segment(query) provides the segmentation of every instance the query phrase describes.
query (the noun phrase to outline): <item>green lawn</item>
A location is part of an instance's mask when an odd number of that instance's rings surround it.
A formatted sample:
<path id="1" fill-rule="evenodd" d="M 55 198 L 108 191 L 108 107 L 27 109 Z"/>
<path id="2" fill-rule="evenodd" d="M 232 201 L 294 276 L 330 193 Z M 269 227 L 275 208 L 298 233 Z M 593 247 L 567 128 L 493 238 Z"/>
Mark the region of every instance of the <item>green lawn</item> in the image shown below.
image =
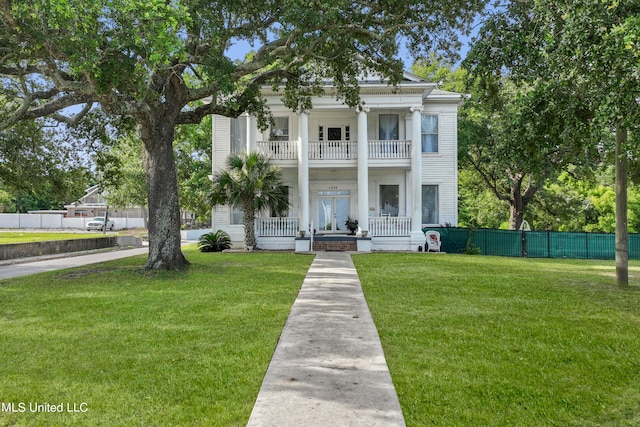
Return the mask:
<path id="1" fill-rule="evenodd" d="M 24 403 L 25 413 L 0 412 L 0 425 L 65 425 L 104 426 L 201 425 L 242 426 L 246 424 L 277 340 L 313 257 L 286 253 L 199 253 L 191 248 L 184 252 L 192 264 L 187 272 L 150 274 L 139 270 L 146 258 L 137 257 L 93 267 L 0 281 L 0 403 L 13 403 L 16 410 Z M 31 413 L 29 404 L 70 405 L 86 412 L 70 413 Z"/>
<path id="2" fill-rule="evenodd" d="M 406 254 L 372 254 L 353 257 L 382 342 L 407 423 L 412 426 L 640 426 L 640 264 L 632 261 L 630 290 L 621 290 L 615 286 L 613 262 L 518 259 L 479 256 Z"/>
<path id="3" fill-rule="evenodd" d="M 87 233 L 61 232 L 28 232 L 0 231 L 0 244 L 22 243 L 46 241 L 60 240 L 79 239 L 84 238 L 99 237 L 103 235 L 102 232 Z"/>
<path id="4" fill-rule="evenodd" d="M 192 267 L 181 273 L 144 273 L 142 256 L 97 266 L 0 281 L 0 403 L 0 425 L 116 425 L 200 425 L 245 426 L 275 345 L 312 258 L 288 253 L 201 253 L 186 249 Z M 598 262 L 413 254 L 368 254 L 353 257 L 382 341 L 408 426 L 640 426 L 640 264 L 632 262 L 631 289 L 622 291 L 615 286 L 613 262 Z M 29 404 L 47 404 L 87 410 L 79 413 L 31 413 Z M 25 413 L 8 413 L 9 403 L 25 405 Z"/>

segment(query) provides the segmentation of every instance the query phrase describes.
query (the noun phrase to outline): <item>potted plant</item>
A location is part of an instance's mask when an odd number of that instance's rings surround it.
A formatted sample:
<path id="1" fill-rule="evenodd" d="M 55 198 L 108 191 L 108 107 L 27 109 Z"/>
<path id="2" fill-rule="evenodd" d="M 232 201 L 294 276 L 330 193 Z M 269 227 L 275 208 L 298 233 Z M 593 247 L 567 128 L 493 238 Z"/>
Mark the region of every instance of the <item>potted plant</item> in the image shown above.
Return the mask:
<path id="1" fill-rule="evenodd" d="M 345 220 L 345 225 L 348 230 L 350 231 L 349 235 L 355 235 L 356 232 L 358 228 L 358 221 L 352 217 L 348 216 L 346 222 Z"/>

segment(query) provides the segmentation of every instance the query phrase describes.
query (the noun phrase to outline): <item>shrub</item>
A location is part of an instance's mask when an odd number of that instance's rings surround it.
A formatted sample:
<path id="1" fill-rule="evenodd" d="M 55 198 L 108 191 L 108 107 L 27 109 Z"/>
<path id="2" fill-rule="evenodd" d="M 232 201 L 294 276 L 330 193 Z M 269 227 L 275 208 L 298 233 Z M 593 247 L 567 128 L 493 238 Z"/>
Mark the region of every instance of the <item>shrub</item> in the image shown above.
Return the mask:
<path id="1" fill-rule="evenodd" d="M 219 252 L 231 248 L 231 243 L 229 235 L 225 232 L 221 230 L 217 230 L 216 232 L 207 233 L 201 236 L 198 243 L 198 247 L 201 252 Z"/>

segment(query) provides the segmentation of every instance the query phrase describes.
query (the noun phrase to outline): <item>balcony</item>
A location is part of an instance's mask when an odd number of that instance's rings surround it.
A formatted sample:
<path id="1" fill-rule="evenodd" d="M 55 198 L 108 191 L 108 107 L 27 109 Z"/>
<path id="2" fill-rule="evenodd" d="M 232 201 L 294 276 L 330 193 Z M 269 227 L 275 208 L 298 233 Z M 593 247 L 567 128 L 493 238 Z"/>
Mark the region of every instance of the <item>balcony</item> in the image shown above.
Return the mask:
<path id="1" fill-rule="evenodd" d="M 309 160 L 327 160 L 331 161 L 340 160 L 353 160 L 357 159 L 357 141 L 309 141 L 308 146 Z M 370 140 L 368 143 L 368 158 L 371 160 L 409 160 L 411 156 L 411 140 Z M 261 141 L 257 142 L 257 150 L 274 160 L 297 160 L 297 141 Z"/>

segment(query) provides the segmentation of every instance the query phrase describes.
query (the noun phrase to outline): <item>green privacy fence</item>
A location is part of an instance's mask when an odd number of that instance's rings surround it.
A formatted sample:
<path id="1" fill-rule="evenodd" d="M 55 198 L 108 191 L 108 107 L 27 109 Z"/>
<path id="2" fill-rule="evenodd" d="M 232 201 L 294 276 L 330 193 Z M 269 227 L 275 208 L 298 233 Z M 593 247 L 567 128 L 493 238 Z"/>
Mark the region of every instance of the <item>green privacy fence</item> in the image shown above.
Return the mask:
<path id="1" fill-rule="evenodd" d="M 473 248 L 479 248 L 480 254 L 517 257 L 542 258 L 604 259 L 615 259 L 615 234 L 606 233 L 536 231 L 523 231 L 445 227 L 443 228 L 433 228 L 441 234 L 441 251 L 449 253 L 464 253 Z M 629 234 L 629 259 L 640 260 L 640 234 Z"/>

